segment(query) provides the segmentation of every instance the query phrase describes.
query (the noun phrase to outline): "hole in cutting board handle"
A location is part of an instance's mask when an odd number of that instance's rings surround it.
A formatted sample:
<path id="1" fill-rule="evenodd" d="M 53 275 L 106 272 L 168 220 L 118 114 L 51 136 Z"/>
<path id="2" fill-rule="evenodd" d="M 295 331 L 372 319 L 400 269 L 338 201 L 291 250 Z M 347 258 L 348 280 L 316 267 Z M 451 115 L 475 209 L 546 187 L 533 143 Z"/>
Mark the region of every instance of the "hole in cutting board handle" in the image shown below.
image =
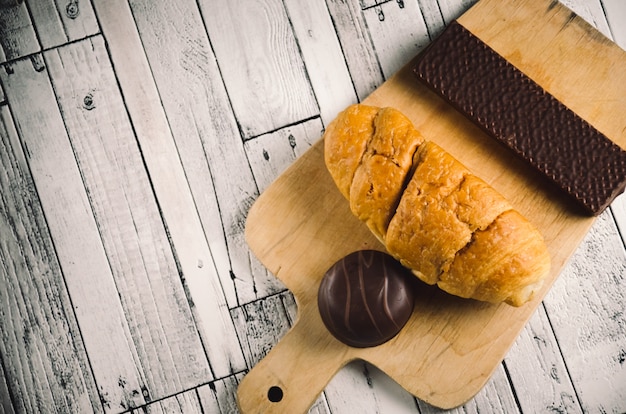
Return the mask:
<path id="1" fill-rule="evenodd" d="M 267 397 L 270 402 L 276 403 L 281 401 L 283 397 L 283 389 L 277 386 L 271 386 L 268 390 Z"/>

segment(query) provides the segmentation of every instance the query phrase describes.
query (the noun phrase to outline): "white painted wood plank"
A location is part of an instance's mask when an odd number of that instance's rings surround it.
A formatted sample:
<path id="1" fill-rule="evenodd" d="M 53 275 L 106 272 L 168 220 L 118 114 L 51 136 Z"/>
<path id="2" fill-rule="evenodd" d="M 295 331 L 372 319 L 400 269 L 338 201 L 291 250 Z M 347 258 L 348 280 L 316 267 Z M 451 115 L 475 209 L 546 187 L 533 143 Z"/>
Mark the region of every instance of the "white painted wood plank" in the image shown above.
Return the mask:
<path id="1" fill-rule="evenodd" d="M 605 211 L 598 219 L 544 301 L 546 309 L 570 375 L 584 411 L 591 412 L 621 413 L 626 412 L 626 312 L 626 253 L 622 241 L 617 233 L 615 224 L 609 211 Z"/>
<path id="2" fill-rule="evenodd" d="M 416 399 L 389 378 L 385 373 L 370 365 L 361 361 L 355 361 L 342 369 L 333 379 L 325 391 L 326 397 L 332 412 L 387 413 L 459 413 L 498 413 L 503 412 L 510 413 L 519 412 L 514 395 L 502 366 L 498 367 L 493 377 L 483 389 L 471 400 L 463 406 L 450 410 L 442 410 Z"/>
<path id="3" fill-rule="evenodd" d="M 249 251 L 244 235 L 245 220 L 248 209 L 258 193 L 226 92 L 197 8 L 194 1 L 154 3 L 150 1 L 132 1 L 131 5 L 167 116 L 205 234 L 230 308 L 285 289 L 274 277 L 270 277 Z"/>
<path id="4" fill-rule="evenodd" d="M 621 193 L 613 202 L 610 207 L 612 213 L 616 222 L 617 227 L 622 239 L 622 241 L 626 246 L 626 193 Z"/>
<path id="5" fill-rule="evenodd" d="M 601 0 L 602 5 L 605 13 L 613 40 L 622 48 L 626 50 L 626 3 L 622 0 Z"/>
<path id="6" fill-rule="evenodd" d="M 309 409 L 308 414 L 326 414 L 331 413 L 330 408 L 327 401 L 325 392 L 322 392 L 321 394 Z"/>
<path id="7" fill-rule="evenodd" d="M 283 4 L 282 0 L 267 0 L 251 2 L 240 0 L 201 0 L 199 3 L 210 39 L 219 63 L 223 79 L 227 89 L 243 136 L 249 138 L 316 116 L 319 110 L 310 86 L 294 34 Z"/>
<path id="8" fill-rule="evenodd" d="M 237 145 L 241 146 L 241 138 L 225 92 L 214 56 L 202 27 L 202 22 L 193 2 L 178 3 L 166 2 L 132 1 L 131 5 L 149 64 L 155 79 L 168 121 L 187 179 L 220 280 L 228 306 L 232 308 L 249 297 L 253 284 L 246 276 L 250 274 L 248 254 L 238 255 L 241 243 L 234 244 L 243 237 L 239 230 L 239 236 L 230 241 L 231 251 L 224 226 L 234 229 L 239 228 L 235 214 L 247 198 L 256 198 L 257 192 L 244 161 L 238 156 Z M 231 178 L 238 181 L 234 193 L 234 200 L 224 200 L 222 208 L 224 217 L 221 216 L 214 180 L 219 184 L 220 175 L 226 182 L 228 191 Z M 221 164 L 229 162 L 238 166 L 238 173 L 233 175 L 219 174 L 225 167 Z M 232 261 L 231 255 L 244 258 Z M 221 168 L 208 160 L 215 159 Z M 244 263 L 241 269 L 236 265 Z"/>
<path id="9" fill-rule="evenodd" d="M 0 63 L 4 62 L 34 53 L 40 50 L 35 31 L 25 3 L 6 7 L 0 7 Z"/>
<path id="10" fill-rule="evenodd" d="M 271 296 L 236 308 L 231 311 L 232 317 L 242 342 L 241 345 L 246 358 L 247 366 L 252 369 L 287 332 L 291 328 L 292 322 L 289 307 L 294 305 L 293 297 L 290 292 L 286 291 L 280 294 Z"/>
<path id="11" fill-rule="evenodd" d="M 578 413 L 582 412 L 577 396 L 546 313 L 544 307 L 540 306 L 518 338 L 505 358 L 505 363 L 508 370 L 511 382 L 516 392 L 518 401 L 524 413 L 553 412 Z"/>
<path id="12" fill-rule="evenodd" d="M 424 18 L 424 22 L 427 28 L 430 40 L 434 40 L 442 32 L 445 27 L 445 24 L 442 12 L 440 8 L 437 0 L 418 0 L 419 7 Z"/>
<path id="13" fill-rule="evenodd" d="M 236 400 L 236 396 L 237 386 L 245 374 L 242 373 L 233 375 L 198 388 L 197 391 L 201 405 L 205 413 L 233 414 L 238 412 L 238 408 Z"/>
<path id="14" fill-rule="evenodd" d="M 103 412 L 72 306 L 44 217 L 8 107 L 0 106 L 0 353 L 2 364 L 0 383 L 0 398 L 4 400 L 11 395 L 16 412 Z M 9 401 L 4 401 L 1 405 L 9 411 Z"/>
<path id="15" fill-rule="evenodd" d="M 0 401 L 0 414 L 15 414 L 15 411 L 13 407 L 11 396 L 9 393 L 8 387 L 4 378 L 3 373 L 0 373 L 0 380 L 4 381 L 4 384 L 0 384 L 4 387 L 0 391 L 0 397 L 2 398 Z"/>
<path id="16" fill-rule="evenodd" d="M 370 364 L 363 361 L 357 360 L 342 368 L 333 378 L 324 391 L 330 412 L 342 413 L 355 412 L 366 414 L 371 413 L 382 413 L 407 414 L 419 413 L 418 407 L 414 397 L 403 389 L 386 374 Z"/>
<path id="17" fill-rule="evenodd" d="M 16 6 L 22 3 L 24 1 L 22 0 L 0 0 L 0 8 L 6 8 Z"/>
<path id="18" fill-rule="evenodd" d="M 45 58 L 72 146 L 91 205 L 129 326 L 146 386 L 143 391 L 145 399 L 156 400 L 196 386 L 213 379 L 192 314 L 151 186 L 102 38 L 94 37 L 45 52 Z"/>
<path id="19" fill-rule="evenodd" d="M 414 1 L 391 1 L 374 8 L 366 9 L 363 13 L 369 32 L 385 78 L 389 78 L 421 51 L 430 41 L 426 24 L 418 3 Z"/>
<path id="20" fill-rule="evenodd" d="M 339 112 L 349 105 L 358 101 L 339 42 L 335 33 L 329 13 L 324 1 L 284 0 L 285 5 L 306 67 L 307 74 L 318 103 L 323 124 L 327 125 L 336 117 Z"/>
<path id="21" fill-rule="evenodd" d="M 44 50 L 87 37 L 98 33 L 99 29 L 93 9 L 90 2 L 85 0 L 26 0 L 41 46 Z"/>
<path id="22" fill-rule="evenodd" d="M 146 57 L 143 53 L 140 39 L 128 4 L 122 0 L 98 0 L 93 2 L 108 48 L 134 129 L 169 233 L 188 292 L 211 367 L 215 377 L 222 377 L 241 370 L 245 365 L 235 330 L 207 240 L 174 143 Z"/>
<path id="23" fill-rule="evenodd" d="M 4 370 L 0 370 L 0 414 L 15 414 L 15 409 L 14 411 L 12 400 L 10 395 Z"/>
<path id="24" fill-rule="evenodd" d="M 265 134 L 245 142 L 245 149 L 260 192 L 264 191 L 276 178 L 314 143 L 321 139 L 323 132 L 323 127 L 319 118 L 314 119 L 295 125 L 281 129 L 269 134 Z"/>
<path id="25" fill-rule="evenodd" d="M 129 412 L 132 414 L 205 414 L 200 403 L 197 392 L 194 390 L 190 390 L 174 395 L 153 403 L 148 404 L 138 409 L 132 410 Z"/>
<path id="26" fill-rule="evenodd" d="M 450 1 L 446 0 L 437 0 L 442 14 L 445 25 L 447 25 L 451 22 L 459 17 L 479 0 L 454 0 Z"/>
<path id="27" fill-rule="evenodd" d="M 63 122 L 41 57 L 37 57 L 36 66 L 28 58 L 10 63 L 11 71 L 0 71 L 0 75 L 25 149 L 27 158 L 72 301 L 93 370 L 97 375 L 98 390 L 106 411 L 117 412 L 145 403 L 142 392 L 144 384 L 135 364 L 138 358 L 131 344 L 132 339 L 92 212 Z"/>
<path id="28" fill-rule="evenodd" d="M 384 81 L 384 76 L 373 46 L 358 0 L 327 0 L 326 2 L 349 69 L 359 102 L 364 99 Z"/>

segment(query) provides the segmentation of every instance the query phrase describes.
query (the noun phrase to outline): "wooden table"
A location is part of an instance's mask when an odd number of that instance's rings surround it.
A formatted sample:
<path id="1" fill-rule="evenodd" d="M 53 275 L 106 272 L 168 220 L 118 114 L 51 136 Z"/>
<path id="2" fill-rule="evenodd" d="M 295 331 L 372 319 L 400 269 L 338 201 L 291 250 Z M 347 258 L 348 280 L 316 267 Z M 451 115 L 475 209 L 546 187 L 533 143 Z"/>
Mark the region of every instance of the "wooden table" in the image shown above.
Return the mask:
<path id="1" fill-rule="evenodd" d="M 187 1 L 110 0 L 76 1 L 27 0 L 0 2 L 0 329 L 0 413 L 117 413 L 126 412 L 235 413 L 237 384 L 289 329 L 297 313 L 293 296 L 251 253 L 243 236 L 249 207 L 280 173 L 319 139 L 324 128 L 344 106 L 364 99 L 439 34 L 445 25 L 468 9 L 475 1 L 271 0 L 253 2 L 213 0 Z M 488 384 L 458 412 L 561 412 L 626 413 L 626 212 L 626 196 L 621 196 L 600 216 Z M 372 365 L 357 360 L 338 372 L 310 411 L 330 413 L 432 413 L 441 411 L 411 396 Z M 620 0 L 569 0 L 562 2 L 626 49 L 626 8 Z"/>

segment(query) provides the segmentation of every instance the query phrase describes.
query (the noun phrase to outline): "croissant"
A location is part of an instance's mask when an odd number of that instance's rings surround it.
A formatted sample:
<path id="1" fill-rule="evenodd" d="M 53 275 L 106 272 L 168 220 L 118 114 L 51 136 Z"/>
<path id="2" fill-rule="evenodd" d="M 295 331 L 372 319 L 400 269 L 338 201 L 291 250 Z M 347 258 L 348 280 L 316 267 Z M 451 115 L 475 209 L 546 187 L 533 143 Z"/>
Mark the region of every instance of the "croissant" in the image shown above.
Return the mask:
<path id="1" fill-rule="evenodd" d="M 324 134 L 324 154 L 326 166 L 339 190 L 349 202 L 351 210 L 385 246 L 388 252 L 423 281 L 456 296 L 494 303 L 504 302 L 518 307 L 529 301 L 541 287 L 550 270 L 550 257 L 541 233 L 500 194 L 435 143 L 427 140 L 416 130 L 409 119 L 396 109 L 355 104 L 344 110 L 328 126 Z"/>

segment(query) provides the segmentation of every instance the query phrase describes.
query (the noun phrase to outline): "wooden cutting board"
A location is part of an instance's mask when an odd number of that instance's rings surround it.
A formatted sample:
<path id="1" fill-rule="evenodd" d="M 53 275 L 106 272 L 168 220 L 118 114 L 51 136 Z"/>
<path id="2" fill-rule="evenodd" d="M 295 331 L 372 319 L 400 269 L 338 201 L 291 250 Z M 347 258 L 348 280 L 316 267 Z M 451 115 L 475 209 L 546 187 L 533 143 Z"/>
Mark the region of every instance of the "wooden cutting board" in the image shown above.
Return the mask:
<path id="1" fill-rule="evenodd" d="M 426 138 L 436 142 L 507 197 L 512 204 L 542 231 L 552 257 L 552 271 L 545 288 L 533 301 L 519 308 L 456 298 L 430 286 L 419 283 L 415 309 L 409 322 L 394 339 L 378 347 L 362 349 L 351 348 L 334 339 L 323 325 L 317 307 L 317 291 L 322 276 L 335 261 L 356 249 L 384 249 L 367 228 L 350 213 L 348 203 L 337 190 L 324 165 L 323 142 L 319 142 L 300 158 L 262 194 L 249 212 L 246 235 L 250 247 L 264 265 L 293 292 L 298 306 L 298 318 L 293 327 L 272 350 L 241 382 L 238 392 L 238 402 L 243 413 L 269 412 L 284 413 L 305 412 L 339 369 L 352 360 L 359 358 L 374 364 L 415 396 L 443 409 L 462 405 L 483 387 L 545 295 L 595 219 L 580 215 L 571 203 L 524 164 L 416 80 L 409 64 L 363 102 L 379 106 L 393 106 L 407 115 Z M 626 149 L 626 53 L 558 2 L 545 0 L 482 0 L 459 19 L 460 23 L 619 145 Z"/>

